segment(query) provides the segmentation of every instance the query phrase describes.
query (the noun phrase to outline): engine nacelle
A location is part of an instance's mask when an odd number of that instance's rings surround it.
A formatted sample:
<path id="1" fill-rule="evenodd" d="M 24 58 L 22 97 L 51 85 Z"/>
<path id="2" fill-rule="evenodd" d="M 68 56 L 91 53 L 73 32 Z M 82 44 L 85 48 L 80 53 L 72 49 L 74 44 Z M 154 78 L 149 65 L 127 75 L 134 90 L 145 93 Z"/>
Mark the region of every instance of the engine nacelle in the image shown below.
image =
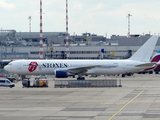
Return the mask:
<path id="1" fill-rule="evenodd" d="M 55 77 L 58 78 L 67 78 L 68 76 L 68 72 L 64 71 L 55 71 Z"/>

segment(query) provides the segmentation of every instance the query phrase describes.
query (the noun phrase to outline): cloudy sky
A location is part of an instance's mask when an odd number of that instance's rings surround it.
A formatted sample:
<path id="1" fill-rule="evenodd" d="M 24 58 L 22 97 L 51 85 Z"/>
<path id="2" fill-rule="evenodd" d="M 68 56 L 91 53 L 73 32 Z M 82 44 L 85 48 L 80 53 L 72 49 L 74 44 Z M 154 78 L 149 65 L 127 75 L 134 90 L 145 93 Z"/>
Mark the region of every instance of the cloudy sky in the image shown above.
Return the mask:
<path id="1" fill-rule="evenodd" d="M 68 0 L 69 8 L 69 34 L 76 34 L 80 35 L 81 33 L 88 32 L 92 33 L 109 37 L 113 34 L 118 35 L 127 35 L 128 27 L 128 19 L 126 18 L 129 13 L 131 14 L 131 34 L 148 34 L 149 32 L 152 34 L 156 34 L 160 33 L 160 0 Z M 0 0 L 0 15 L 1 13 L 0 21 L 0 25 L 1 29 L 14 29 L 18 32 L 29 32 L 29 22 L 28 17 L 31 16 L 32 18 L 32 31 L 39 32 L 39 22 L 40 0 Z M 65 21 L 65 16 L 66 18 L 65 12 L 66 0 L 43 0 L 43 32 L 62 32 L 66 30 Z"/>

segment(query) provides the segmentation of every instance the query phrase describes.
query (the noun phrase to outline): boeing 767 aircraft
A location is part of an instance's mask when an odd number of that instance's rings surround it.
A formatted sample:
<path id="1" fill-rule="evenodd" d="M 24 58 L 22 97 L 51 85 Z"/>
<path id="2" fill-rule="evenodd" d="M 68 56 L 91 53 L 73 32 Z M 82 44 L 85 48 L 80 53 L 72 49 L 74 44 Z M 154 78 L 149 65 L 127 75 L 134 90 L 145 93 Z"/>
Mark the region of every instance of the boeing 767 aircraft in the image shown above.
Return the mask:
<path id="1" fill-rule="evenodd" d="M 3 68 L 7 71 L 13 73 L 24 75 L 39 75 L 43 74 L 48 75 L 55 75 L 55 77 L 60 78 L 66 78 L 69 76 L 79 75 L 78 76 L 77 80 L 82 80 L 86 79 L 82 76 L 87 75 L 112 75 L 123 74 L 127 72 L 135 72 L 142 71 L 142 70 L 156 66 L 156 62 L 150 62 L 150 59 L 152 55 L 153 51 L 158 39 L 158 36 L 153 36 L 148 40 L 139 48 L 137 52 L 135 52 L 131 58 L 124 60 L 97 60 L 98 59 L 90 60 L 16 60 L 11 62 Z"/>

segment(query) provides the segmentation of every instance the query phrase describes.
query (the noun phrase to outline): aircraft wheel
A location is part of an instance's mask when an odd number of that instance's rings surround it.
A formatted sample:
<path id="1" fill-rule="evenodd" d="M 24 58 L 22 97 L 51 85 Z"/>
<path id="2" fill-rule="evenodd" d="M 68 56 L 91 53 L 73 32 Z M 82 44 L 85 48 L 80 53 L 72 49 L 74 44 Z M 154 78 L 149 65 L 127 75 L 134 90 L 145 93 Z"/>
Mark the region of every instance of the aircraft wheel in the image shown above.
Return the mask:
<path id="1" fill-rule="evenodd" d="M 155 74 L 158 74 L 160 72 L 156 71 L 155 70 Z"/>
<path id="2" fill-rule="evenodd" d="M 85 80 L 85 77 L 78 77 L 77 80 Z"/>
<path id="3" fill-rule="evenodd" d="M 125 74 L 122 74 L 122 77 L 125 77 Z"/>
<path id="4" fill-rule="evenodd" d="M 127 73 L 128 76 L 131 76 L 131 73 Z"/>

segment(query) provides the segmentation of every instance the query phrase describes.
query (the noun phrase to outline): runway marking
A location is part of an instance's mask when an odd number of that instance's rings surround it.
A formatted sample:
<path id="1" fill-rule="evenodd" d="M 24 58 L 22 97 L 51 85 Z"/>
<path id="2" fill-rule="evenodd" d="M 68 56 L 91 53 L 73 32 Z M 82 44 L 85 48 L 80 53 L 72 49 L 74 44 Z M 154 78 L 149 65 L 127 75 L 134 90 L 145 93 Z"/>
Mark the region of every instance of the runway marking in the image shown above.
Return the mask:
<path id="1" fill-rule="evenodd" d="M 118 111 L 112 116 L 107 120 L 110 120 L 114 117 L 120 112 L 128 105 L 133 101 L 140 95 L 144 92 L 142 91 L 138 94 L 127 103 Z"/>
<path id="2" fill-rule="evenodd" d="M 124 103 L 100 103 L 103 104 L 126 104 Z"/>

